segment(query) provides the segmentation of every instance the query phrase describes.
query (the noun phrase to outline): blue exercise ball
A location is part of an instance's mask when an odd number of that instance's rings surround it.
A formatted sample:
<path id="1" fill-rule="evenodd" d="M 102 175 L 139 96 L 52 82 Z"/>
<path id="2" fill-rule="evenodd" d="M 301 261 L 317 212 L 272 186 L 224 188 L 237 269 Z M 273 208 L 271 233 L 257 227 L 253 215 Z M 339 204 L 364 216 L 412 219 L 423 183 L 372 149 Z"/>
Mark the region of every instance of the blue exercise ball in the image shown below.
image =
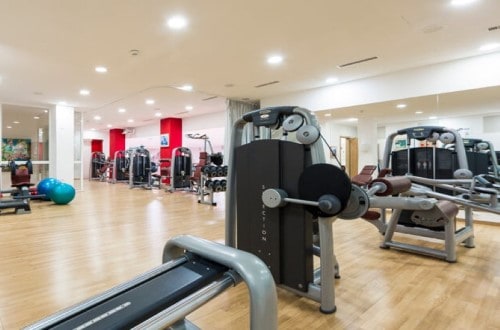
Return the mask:
<path id="1" fill-rule="evenodd" d="M 61 183 L 61 181 L 55 178 L 48 177 L 43 179 L 38 183 L 37 187 L 37 191 L 39 195 L 46 195 L 45 200 L 50 200 L 50 193 L 51 191 L 56 185 Z"/>
<path id="2" fill-rule="evenodd" d="M 76 192 L 73 186 L 69 184 L 60 182 L 60 183 L 54 186 L 51 190 L 49 194 L 50 199 L 56 204 L 60 205 L 64 205 L 67 204 L 73 200 L 75 196 Z"/>

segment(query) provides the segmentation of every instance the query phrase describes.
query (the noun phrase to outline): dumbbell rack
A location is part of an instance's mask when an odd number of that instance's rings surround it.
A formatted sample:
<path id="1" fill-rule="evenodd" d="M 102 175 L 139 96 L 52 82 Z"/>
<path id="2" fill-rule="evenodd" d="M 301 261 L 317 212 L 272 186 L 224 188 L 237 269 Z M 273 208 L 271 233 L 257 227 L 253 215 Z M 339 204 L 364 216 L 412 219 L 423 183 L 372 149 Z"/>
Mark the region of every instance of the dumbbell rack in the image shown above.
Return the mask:
<path id="1" fill-rule="evenodd" d="M 200 187 L 200 191 L 198 203 L 215 206 L 218 204 L 214 200 L 214 193 L 226 191 L 226 185 L 227 167 L 220 166 L 209 165 L 206 167 L 213 170 L 211 171 L 203 171 L 201 176 Z M 218 180 L 212 180 L 214 179 L 220 179 Z"/>

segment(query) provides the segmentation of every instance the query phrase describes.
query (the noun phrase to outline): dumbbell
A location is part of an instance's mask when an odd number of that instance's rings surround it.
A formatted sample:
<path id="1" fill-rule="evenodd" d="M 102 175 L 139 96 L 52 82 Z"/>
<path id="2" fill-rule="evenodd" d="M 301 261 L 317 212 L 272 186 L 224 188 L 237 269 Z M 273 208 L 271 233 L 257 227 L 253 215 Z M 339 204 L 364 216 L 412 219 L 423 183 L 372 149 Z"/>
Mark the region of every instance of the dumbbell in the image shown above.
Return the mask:
<path id="1" fill-rule="evenodd" d="M 217 192 L 223 191 L 222 190 L 222 188 L 220 180 L 214 180 L 213 185 L 213 190 Z"/>
<path id="2" fill-rule="evenodd" d="M 209 180 L 205 181 L 205 187 L 211 189 L 212 189 L 213 185 L 213 181 L 212 180 Z"/>
<path id="3" fill-rule="evenodd" d="M 304 205 L 317 207 L 320 211 L 328 215 L 335 215 L 341 210 L 342 206 L 340 200 L 335 196 L 330 194 L 326 194 L 322 196 L 316 201 L 312 201 L 290 198 L 289 199 L 285 190 L 279 189 L 275 189 L 271 188 L 266 190 L 262 194 L 262 200 L 265 206 L 272 208 L 282 207 L 289 203 L 299 204 Z"/>
<path id="4" fill-rule="evenodd" d="M 223 174 L 223 170 L 222 166 L 218 166 L 220 167 L 217 167 L 217 176 L 220 177 L 224 176 Z"/>
<path id="5" fill-rule="evenodd" d="M 210 174 L 209 173 L 209 166 L 206 165 L 202 167 L 202 172 L 206 175 Z"/>
<path id="6" fill-rule="evenodd" d="M 229 166 L 226 165 L 222 166 L 223 170 L 223 176 L 227 176 L 228 174 L 228 167 Z"/>
<path id="7" fill-rule="evenodd" d="M 222 187 L 222 191 L 226 191 L 227 189 L 227 180 L 224 179 L 220 181 L 221 187 Z"/>
<path id="8" fill-rule="evenodd" d="M 217 173 L 217 167 L 212 165 L 210 165 L 208 171 L 208 177 L 215 177 Z"/>

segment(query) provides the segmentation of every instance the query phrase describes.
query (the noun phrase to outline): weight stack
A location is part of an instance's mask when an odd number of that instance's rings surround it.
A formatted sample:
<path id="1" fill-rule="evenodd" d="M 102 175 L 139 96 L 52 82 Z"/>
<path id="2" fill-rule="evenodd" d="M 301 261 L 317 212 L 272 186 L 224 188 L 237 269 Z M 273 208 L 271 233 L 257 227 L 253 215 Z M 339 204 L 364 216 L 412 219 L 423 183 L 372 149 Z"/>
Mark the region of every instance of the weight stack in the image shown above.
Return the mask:
<path id="1" fill-rule="evenodd" d="M 276 282 L 301 291 L 307 291 L 308 283 L 313 281 L 312 230 L 312 217 L 301 205 L 289 204 L 282 208 L 269 209 L 263 204 L 261 196 L 263 191 L 269 188 L 280 188 L 285 190 L 290 198 L 298 198 L 298 181 L 305 165 L 305 151 L 303 145 L 287 141 L 273 140 L 260 140 L 235 148 L 235 169 L 237 212 L 237 248 L 255 254 L 267 264 Z"/>

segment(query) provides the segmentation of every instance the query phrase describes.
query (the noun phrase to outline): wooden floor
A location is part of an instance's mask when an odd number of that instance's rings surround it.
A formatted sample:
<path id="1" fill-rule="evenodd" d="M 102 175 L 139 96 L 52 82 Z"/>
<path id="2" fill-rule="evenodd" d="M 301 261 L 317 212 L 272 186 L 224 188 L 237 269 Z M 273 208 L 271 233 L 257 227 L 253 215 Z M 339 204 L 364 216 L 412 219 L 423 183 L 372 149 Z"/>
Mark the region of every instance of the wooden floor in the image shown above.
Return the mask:
<path id="1" fill-rule="evenodd" d="M 70 205 L 58 206 L 48 202 L 32 202 L 32 213 L 25 215 L 0 215 L 0 329 L 17 329 L 68 306 L 105 290 L 160 264 L 163 245 L 170 237 L 180 234 L 191 234 L 223 243 L 224 233 L 224 206 L 223 195 L 217 195 L 218 206 L 199 205 L 195 195 L 183 192 L 168 193 L 157 190 L 128 189 L 126 185 L 91 182 Z M 438 260 L 393 250 L 378 249 L 381 238 L 375 227 L 361 220 L 347 221 L 339 220 L 334 224 L 336 253 L 340 263 L 342 278 L 336 282 L 337 312 L 327 316 L 318 312 L 318 304 L 279 289 L 279 325 L 283 329 L 500 329 L 500 226 L 476 224 L 476 249 L 458 248 L 458 263 L 451 264 Z M 243 329 L 248 327 L 248 299 L 245 284 L 229 290 L 187 317 L 204 329 Z"/>

